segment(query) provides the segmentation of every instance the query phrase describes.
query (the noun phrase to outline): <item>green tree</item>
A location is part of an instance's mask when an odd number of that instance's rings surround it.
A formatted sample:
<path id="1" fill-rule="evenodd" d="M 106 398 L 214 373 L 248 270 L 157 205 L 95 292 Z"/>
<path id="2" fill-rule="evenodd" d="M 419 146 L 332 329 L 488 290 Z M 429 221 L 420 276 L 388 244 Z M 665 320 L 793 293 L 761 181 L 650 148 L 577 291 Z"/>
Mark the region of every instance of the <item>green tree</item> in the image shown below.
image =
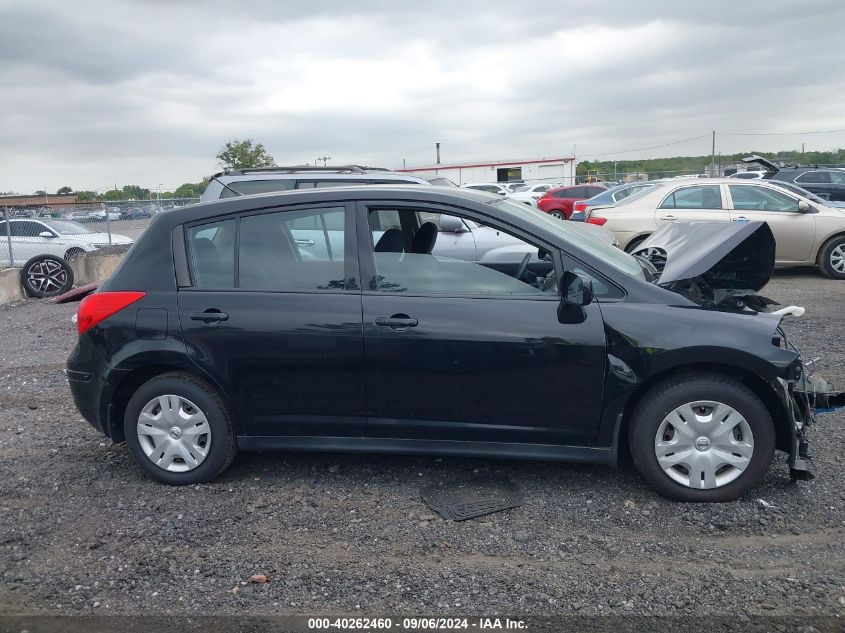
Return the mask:
<path id="1" fill-rule="evenodd" d="M 34 195 L 39 196 L 47 196 L 46 191 L 42 190 L 37 190 Z"/>
<path id="2" fill-rule="evenodd" d="M 57 195 L 73 193 L 73 189 L 71 187 L 67 186 L 63 186 L 57 190 Z"/>
<path id="3" fill-rule="evenodd" d="M 198 183 L 185 183 L 181 185 L 173 192 L 172 196 L 176 198 L 196 198 L 200 197 L 206 186 L 206 182 L 202 182 Z"/>
<path id="4" fill-rule="evenodd" d="M 121 192 L 122 198 L 120 199 L 128 200 L 132 199 L 137 200 L 144 200 L 150 198 L 150 190 L 139 186 L 140 185 L 124 185 Z"/>
<path id="5" fill-rule="evenodd" d="M 123 195 L 121 191 L 116 189 L 112 189 L 105 192 L 102 196 L 103 200 L 110 201 L 117 201 L 123 199 Z"/>
<path id="6" fill-rule="evenodd" d="M 93 201 L 98 199 L 98 193 L 91 191 L 81 191 L 77 193 L 77 202 L 86 202 Z"/>
<path id="7" fill-rule="evenodd" d="M 265 167 L 269 167 L 275 164 L 274 158 L 266 152 L 264 146 L 260 143 L 256 143 L 251 139 L 234 139 L 226 143 L 226 144 L 216 156 L 221 165 L 232 169 Z"/>

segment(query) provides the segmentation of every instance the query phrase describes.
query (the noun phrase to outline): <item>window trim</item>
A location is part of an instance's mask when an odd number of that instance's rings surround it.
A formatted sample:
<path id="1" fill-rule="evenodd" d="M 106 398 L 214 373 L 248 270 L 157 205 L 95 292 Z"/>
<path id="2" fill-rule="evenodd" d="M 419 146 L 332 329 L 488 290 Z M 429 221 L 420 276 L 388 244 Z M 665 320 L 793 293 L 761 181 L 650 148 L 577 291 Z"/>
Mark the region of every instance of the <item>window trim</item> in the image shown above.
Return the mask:
<path id="1" fill-rule="evenodd" d="M 559 283 L 563 270 L 560 249 L 544 240 L 509 224 L 479 213 L 465 207 L 430 202 L 393 200 L 359 200 L 356 204 L 356 214 L 358 238 L 358 255 L 362 284 L 362 293 L 369 296 L 418 297 L 452 299 L 456 298 L 543 301 L 561 302 L 561 291 Z M 369 211 L 386 208 L 400 210 L 425 211 L 456 216 L 462 219 L 469 219 L 497 228 L 523 240 L 533 243 L 550 252 L 558 281 L 557 293 L 546 295 L 505 295 L 462 293 L 434 293 L 420 292 L 390 293 L 378 290 L 372 236 L 369 225 Z"/>
<path id="2" fill-rule="evenodd" d="M 184 255 L 184 265 L 187 269 L 189 285 L 177 286 L 178 291 L 219 292 L 239 292 L 285 294 L 356 294 L 360 292 L 358 259 L 355 250 L 355 222 L 354 203 L 347 200 L 339 201 L 322 201 L 318 203 L 300 203 L 284 206 L 253 209 L 217 216 L 204 218 L 178 225 L 182 232 L 182 244 L 183 252 L 174 255 Z M 239 276 L 240 234 L 240 222 L 242 218 L 272 213 L 314 210 L 323 208 L 342 208 L 344 213 L 344 275 L 345 289 L 267 289 L 241 288 Z M 193 227 L 219 223 L 231 219 L 235 220 L 234 288 L 197 288 L 193 267 L 191 265 L 191 246 L 189 238 L 189 230 Z"/>
<path id="3" fill-rule="evenodd" d="M 826 173 L 830 170 L 818 169 L 813 169 L 811 170 L 803 171 L 795 177 L 793 181 L 797 184 L 802 185 L 807 184 L 812 186 L 825 185 L 830 185 L 835 184 L 830 181 L 830 178 L 828 182 L 815 182 L 811 181 L 799 180 L 804 176 L 811 173 Z"/>

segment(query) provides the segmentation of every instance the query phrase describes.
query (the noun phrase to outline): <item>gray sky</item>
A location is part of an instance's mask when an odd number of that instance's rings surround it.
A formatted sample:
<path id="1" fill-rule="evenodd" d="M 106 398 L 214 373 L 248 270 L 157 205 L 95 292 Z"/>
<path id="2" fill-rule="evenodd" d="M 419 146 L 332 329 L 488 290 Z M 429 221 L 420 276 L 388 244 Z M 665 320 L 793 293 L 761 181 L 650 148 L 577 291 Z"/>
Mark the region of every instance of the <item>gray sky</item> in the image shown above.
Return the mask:
<path id="1" fill-rule="evenodd" d="M 393 167 L 432 164 L 434 141 L 441 141 L 444 162 L 549 157 L 605 154 L 620 159 L 709 153 L 710 138 L 653 150 L 622 152 L 707 134 L 712 129 L 722 132 L 799 132 L 845 128 L 845 54 L 841 40 L 845 4 L 841 0 L 740 2 L 529 2 L 257 1 L 40 2 L 0 0 L 0 191 L 28 192 L 43 188 L 106 189 L 116 182 L 169 189 L 216 171 L 215 153 L 231 137 L 250 137 L 262 142 L 280 164 L 304 163 L 329 154 L 335 164 L 351 162 Z M 717 152 L 798 148 L 826 150 L 845 146 L 845 133 L 794 136 L 718 137 Z"/>

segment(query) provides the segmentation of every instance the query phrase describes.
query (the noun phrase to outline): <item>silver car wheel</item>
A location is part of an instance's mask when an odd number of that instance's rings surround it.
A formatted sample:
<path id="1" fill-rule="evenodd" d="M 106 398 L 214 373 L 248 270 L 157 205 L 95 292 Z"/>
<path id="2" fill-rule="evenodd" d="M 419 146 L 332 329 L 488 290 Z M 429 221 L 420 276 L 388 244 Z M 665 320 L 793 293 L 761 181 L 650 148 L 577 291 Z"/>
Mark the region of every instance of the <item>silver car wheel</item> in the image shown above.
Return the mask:
<path id="1" fill-rule="evenodd" d="M 845 244 L 841 244 L 832 250 L 830 256 L 830 264 L 833 269 L 834 270 L 839 273 L 845 273 Z"/>
<path id="2" fill-rule="evenodd" d="M 141 411 L 137 424 L 137 436 L 142 450 L 155 465 L 170 472 L 186 472 L 198 467 L 208 455 L 211 445 L 211 428 L 203 412 L 192 402 L 180 396 L 172 395 L 161 395 L 148 402 Z"/>
<path id="3" fill-rule="evenodd" d="M 56 292 L 64 287 L 67 283 L 67 271 L 60 263 L 50 260 L 42 260 L 31 265 L 27 271 L 27 279 L 32 288 L 44 294 L 50 294 Z"/>
<path id="4" fill-rule="evenodd" d="M 741 476 L 750 463 L 754 450 L 753 434 L 748 423 L 738 411 L 723 403 L 712 401 L 696 401 L 679 406 L 667 415 L 658 428 L 655 439 L 655 453 L 659 464 L 669 478 L 682 485 L 696 489 L 713 489 L 729 484 Z"/>
<path id="5" fill-rule="evenodd" d="M 548 214 L 553 217 L 561 220 L 565 219 L 565 215 L 558 211 L 552 211 Z"/>

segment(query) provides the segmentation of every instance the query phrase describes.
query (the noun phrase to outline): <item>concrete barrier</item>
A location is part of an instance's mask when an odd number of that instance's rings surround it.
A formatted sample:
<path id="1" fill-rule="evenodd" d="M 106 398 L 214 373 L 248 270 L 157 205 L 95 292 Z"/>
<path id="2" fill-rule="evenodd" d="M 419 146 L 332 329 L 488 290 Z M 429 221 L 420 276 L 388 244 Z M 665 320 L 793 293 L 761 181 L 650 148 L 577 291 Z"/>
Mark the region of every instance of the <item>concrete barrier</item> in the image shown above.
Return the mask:
<path id="1" fill-rule="evenodd" d="M 24 300 L 26 297 L 20 282 L 20 268 L 9 268 L 0 270 L 0 305 Z"/>
<path id="2" fill-rule="evenodd" d="M 76 257 L 71 260 L 70 264 L 74 274 L 74 282 L 76 286 L 82 285 L 107 278 L 112 274 L 126 253 L 87 253 Z"/>

